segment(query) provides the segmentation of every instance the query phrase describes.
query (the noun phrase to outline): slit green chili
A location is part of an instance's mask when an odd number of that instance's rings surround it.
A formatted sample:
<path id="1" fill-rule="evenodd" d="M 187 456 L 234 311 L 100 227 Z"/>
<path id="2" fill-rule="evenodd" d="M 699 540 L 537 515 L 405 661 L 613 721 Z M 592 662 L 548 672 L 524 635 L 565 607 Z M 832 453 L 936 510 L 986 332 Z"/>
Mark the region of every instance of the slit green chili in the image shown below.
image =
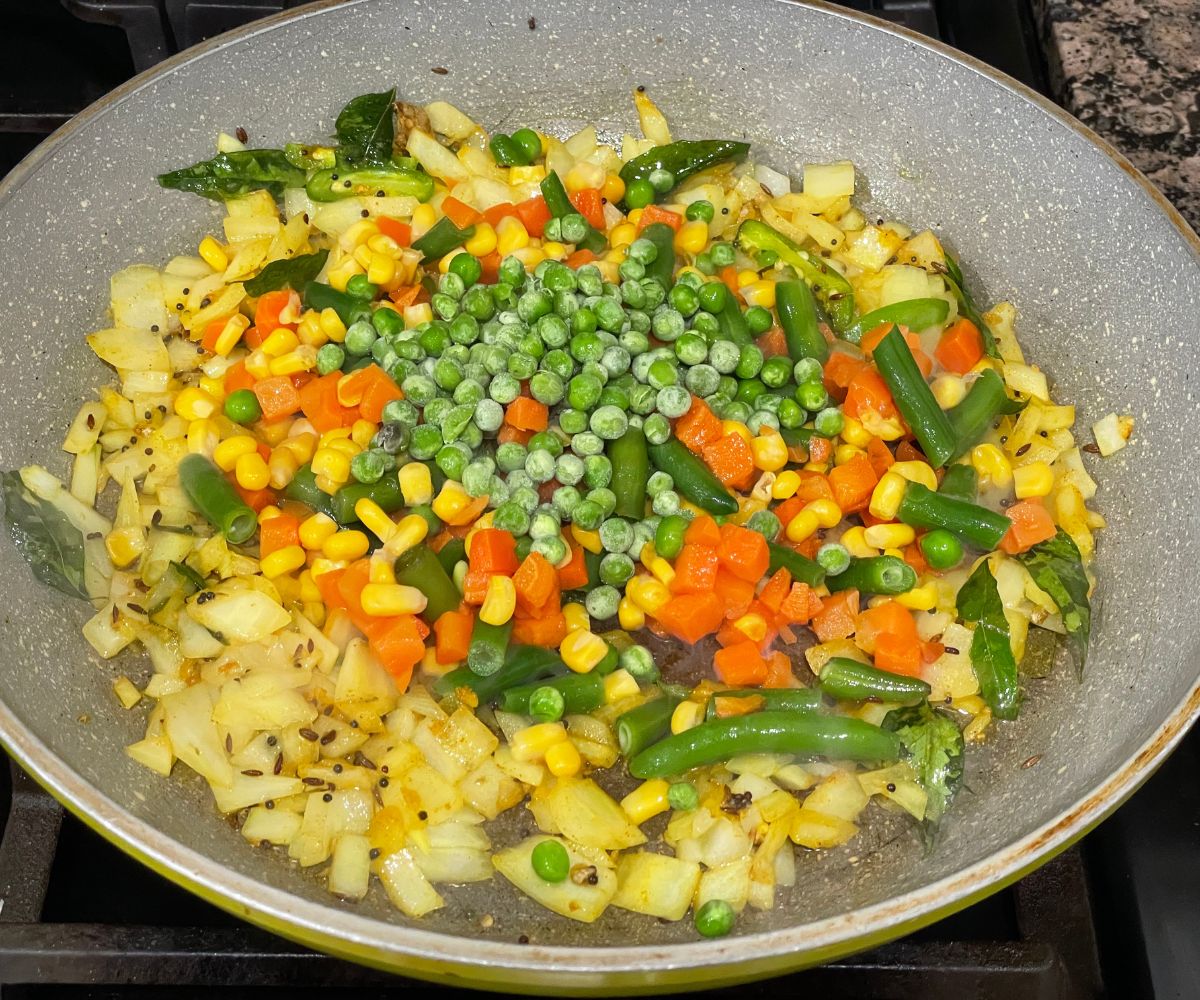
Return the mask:
<path id="1" fill-rule="evenodd" d="M 443 257 L 453 249 L 463 244 L 474 235 L 475 229 L 474 225 L 459 229 L 449 218 L 443 217 L 436 222 L 426 233 L 411 244 L 412 248 L 422 253 L 422 263 Z"/>
<path id="2" fill-rule="evenodd" d="M 307 196 L 315 202 L 330 202 L 351 197 L 392 197 L 411 196 L 422 202 L 428 201 L 434 191 L 433 178 L 420 169 L 389 167 L 364 167 L 357 169 L 336 168 L 317 171 L 309 177 L 305 186 Z"/>
<path id="3" fill-rule="evenodd" d="M 718 337 L 742 346 L 752 343 L 753 339 L 750 333 L 749 326 L 735 296 L 727 295 L 723 306 L 716 316 L 718 324 Z"/>
<path id="4" fill-rule="evenodd" d="M 885 335 L 873 352 L 874 362 L 890 391 L 897 408 L 919 442 L 931 465 L 936 468 L 945 464 L 954 453 L 957 445 L 957 436 L 946 413 L 941 409 L 898 328 L 894 327 Z"/>
<path id="5" fill-rule="evenodd" d="M 990 551 L 998 546 L 1012 524 L 1009 518 L 979 505 L 941 493 L 936 493 L 919 483 L 908 482 L 897 513 L 897 520 L 918 528 L 947 530 L 983 550 Z"/>
<path id="6" fill-rule="evenodd" d="M 649 475 L 649 457 L 646 439 L 641 428 L 630 426 L 621 437 L 609 443 L 607 449 L 612 468 L 612 478 L 610 486 L 616 498 L 614 512 L 617 516 L 640 521 L 646 515 L 646 488 Z"/>
<path id="7" fill-rule="evenodd" d="M 539 185 L 542 196 L 552 217 L 557 218 L 572 214 L 579 214 L 569 197 L 561 179 L 555 171 L 548 171 L 546 176 Z M 577 242 L 576 247 L 598 253 L 606 247 L 607 243 L 605 236 L 588 223 L 584 237 Z"/>
<path id="8" fill-rule="evenodd" d="M 674 231 L 667 223 L 657 222 L 646 226 L 639 235 L 639 239 L 646 239 L 656 247 L 656 255 L 654 260 L 645 265 L 645 277 L 658 281 L 666 291 L 672 287 L 675 266 Z"/>
<path id="9" fill-rule="evenodd" d="M 217 466 L 204 455 L 194 453 L 185 456 L 178 464 L 178 473 L 181 486 L 195 508 L 233 544 L 241 544 L 249 540 L 257 529 L 257 518 L 255 512 L 241 498 L 233 486 Z"/>
<path id="10" fill-rule="evenodd" d="M 846 657 L 833 657 L 822 667 L 819 677 L 820 688 L 826 694 L 839 700 L 860 701 L 870 700 L 883 702 L 914 703 L 927 698 L 931 690 L 930 685 L 918 678 L 895 674 Z"/>
<path id="11" fill-rule="evenodd" d="M 956 260 L 948 254 L 945 257 L 945 269 L 943 276 L 958 304 L 960 314 L 972 322 L 980 332 L 986 353 L 989 357 L 999 357 L 994 335 L 980 313 L 966 287 L 964 277 Z"/>
<path id="12" fill-rule="evenodd" d="M 627 162 L 620 171 L 620 176 L 626 187 L 639 180 L 649 180 L 650 174 L 657 170 L 669 171 L 675 183 L 667 191 L 658 193 L 657 197 L 663 197 L 689 177 L 716 164 L 744 159 L 750 149 L 748 143 L 731 140 L 710 140 L 682 140 L 655 147 Z"/>
<path id="13" fill-rule="evenodd" d="M 917 577 L 914 569 L 903 560 L 894 556 L 878 556 L 865 558 L 853 558 L 848 568 L 841 573 L 825 579 L 830 591 L 857 589 L 860 593 L 890 595 L 905 593 L 916 585 Z"/>
<path id="14" fill-rule="evenodd" d="M 368 303 L 360 299 L 335 289 L 330 285 L 315 281 L 310 281 L 305 285 L 303 294 L 305 307 L 320 312 L 327 308 L 332 308 L 347 328 L 358 320 L 370 318 L 371 310 Z"/>
<path id="15" fill-rule="evenodd" d="M 676 491 L 686 499 L 712 514 L 734 514 L 738 509 L 737 501 L 701 460 L 676 438 L 670 438 L 665 443 L 648 446 L 649 459 L 656 469 L 669 473 L 673 478 Z"/>
<path id="16" fill-rule="evenodd" d="M 828 344 L 821 333 L 815 300 L 807 284 L 799 280 L 793 280 L 776 283 L 776 307 L 791 359 L 796 362 L 811 357 L 823 363 L 827 360 L 829 352 Z"/>

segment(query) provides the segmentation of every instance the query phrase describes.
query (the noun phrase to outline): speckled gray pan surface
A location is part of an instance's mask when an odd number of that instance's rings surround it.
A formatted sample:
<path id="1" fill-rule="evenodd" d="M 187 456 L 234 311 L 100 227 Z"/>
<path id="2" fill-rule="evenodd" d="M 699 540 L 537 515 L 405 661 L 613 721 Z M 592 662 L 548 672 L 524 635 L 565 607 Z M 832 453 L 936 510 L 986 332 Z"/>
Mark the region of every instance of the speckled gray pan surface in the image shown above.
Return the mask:
<path id="1" fill-rule="evenodd" d="M 248 846 L 213 810 L 197 781 L 157 778 L 128 761 L 120 749 L 139 734 L 144 714 L 117 708 L 109 686 L 116 671 L 144 672 L 138 660 L 100 664 L 78 635 L 88 610 L 36 585 L 11 544 L 0 544 L 5 650 L 0 667 L 0 735 L 61 796 L 144 857 L 237 912 L 330 950 L 414 973 L 538 991 L 655 990 L 763 974 L 833 956 L 909 927 L 1020 871 L 1100 818 L 1174 744 L 1194 706 L 1200 653 L 1200 516 L 1196 435 L 1200 276 L 1195 240 L 1112 157 L 1041 105 L 943 51 L 831 10 L 773 2 L 593 3 L 368 0 L 273 22 L 169 66 L 74 125 L 10 179 L 0 195 L 0 366 L 4 381 L 0 467 L 43 461 L 62 472 L 61 434 L 82 398 L 109 375 L 84 346 L 83 334 L 104 324 L 108 274 L 133 262 L 162 263 L 220 225 L 216 206 L 155 187 L 154 173 L 211 155 L 214 133 L 241 127 L 266 146 L 328 134 L 339 105 L 354 94 L 395 84 L 408 100 L 450 99 L 490 127 L 538 126 L 563 134 L 593 120 L 614 136 L 635 124 L 628 92 L 644 84 L 668 113 L 677 136 L 744 136 L 774 166 L 795 172 L 804 161 L 852 158 L 873 208 L 942 233 L 983 299 L 1015 301 L 1028 354 L 1053 376 L 1060 399 L 1077 402 L 1081 426 L 1112 410 L 1136 414 L 1136 440 L 1118 456 L 1091 466 L 1102 487 L 1095 504 L 1110 519 L 1097 562 L 1103 605 L 1087 676 L 1080 686 L 1067 673 L 1030 685 L 1023 717 L 970 757 L 967 783 L 935 852 L 925 857 L 908 827 L 876 824 L 846 852 L 802 858 L 799 884 L 770 913 L 746 913 L 730 940 L 696 944 L 691 930 L 611 910 L 593 927 L 574 924 L 534 909 L 501 884 L 448 891 L 449 905 L 419 924 L 403 919 L 375 895 L 359 906 L 336 905 L 316 879 Z"/>

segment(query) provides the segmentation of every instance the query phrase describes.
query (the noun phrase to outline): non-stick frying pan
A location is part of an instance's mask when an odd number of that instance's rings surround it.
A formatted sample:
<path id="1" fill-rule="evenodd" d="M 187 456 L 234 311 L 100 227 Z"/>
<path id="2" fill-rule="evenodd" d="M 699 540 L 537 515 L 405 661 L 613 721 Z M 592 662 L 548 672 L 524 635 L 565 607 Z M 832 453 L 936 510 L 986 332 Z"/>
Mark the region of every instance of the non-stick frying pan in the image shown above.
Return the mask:
<path id="1" fill-rule="evenodd" d="M 765 0 L 591 3 L 562 0 L 364 0 L 344 6 L 313 6 L 216 39 L 131 82 L 60 130 L 0 185 L 0 467 L 53 460 L 67 423 L 90 388 L 110 378 L 82 341 L 85 333 L 104 324 L 108 274 L 134 262 L 161 263 L 218 226 L 216 207 L 156 188 L 155 173 L 211 155 L 213 134 L 241 126 L 265 146 L 323 135 L 347 97 L 396 84 L 407 100 L 450 99 L 490 127 L 534 125 L 563 135 L 592 120 L 614 135 L 632 126 L 631 89 L 645 84 L 683 137 L 744 136 L 775 167 L 794 172 L 804 161 L 852 158 L 860 168 L 872 207 L 941 233 L 985 299 L 1015 301 L 1026 350 L 1056 381 L 1058 398 L 1078 404 L 1081 427 L 1112 410 L 1136 415 L 1134 444 L 1091 470 L 1102 486 L 1095 503 L 1110 521 L 1096 562 L 1102 606 L 1087 674 L 1080 685 L 1067 669 L 1029 685 L 1025 711 L 970 757 L 966 782 L 935 850 L 927 854 L 904 824 L 873 823 L 845 850 L 800 857 L 798 885 L 769 912 L 747 912 L 730 939 L 698 943 L 689 924 L 667 925 L 612 909 L 591 927 L 562 920 L 517 897 L 501 880 L 448 892 L 449 906 L 418 923 L 404 919 L 378 894 L 359 905 L 338 904 L 317 879 L 270 853 L 254 850 L 213 810 L 206 787 L 186 774 L 162 780 L 124 757 L 145 721 L 118 706 L 109 686 L 116 670 L 138 671 L 138 662 L 99 663 L 78 633 L 90 610 L 36 584 L 12 545 L 0 544 L 4 652 L 0 659 L 0 736 L 14 755 L 77 814 L 142 861 L 240 916 L 315 947 L 417 976 L 529 992 L 630 992 L 710 986 L 824 961 L 913 929 L 1010 882 L 1085 832 L 1134 790 L 1179 739 L 1200 703 L 1200 420 L 1200 242 L 1129 163 L 1041 98 L 943 46 L 831 8 Z"/>

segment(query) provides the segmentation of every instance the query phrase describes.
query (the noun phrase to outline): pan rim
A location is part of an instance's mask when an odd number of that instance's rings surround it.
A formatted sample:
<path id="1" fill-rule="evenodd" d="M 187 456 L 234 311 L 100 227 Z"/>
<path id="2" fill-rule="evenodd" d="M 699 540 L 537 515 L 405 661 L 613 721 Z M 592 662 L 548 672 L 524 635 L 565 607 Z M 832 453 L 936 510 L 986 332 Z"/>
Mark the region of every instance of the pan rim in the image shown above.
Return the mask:
<path id="1" fill-rule="evenodd" d="M 525 946 L 499 941 L 474 940 L 469 960 L 460 952 L 462 937 L 361 916 L 334 903 L 318 903 L 261 883 L 177 842 L 102 794 L 30 732 L 5 703 L 0 705 L 0 743 L 56 797 L 114 843 L 160 872 L 242 917 L 279 933 L 358 960 L 417 975 L 430 973 L 408 966 L 413 959 L 425 966 L 492 968 L 506 976 L 527 972 L 591 978 L 593 989 L 611 986 L 621 975 L 772 964 L 776 970 L 833 958 L 924 925 L 1010 883 L 1090 830 L 1135 791 L 1185 735 L 1200 708 L 1200 675 L 1166 719 L 1118 769 L 1051 820 L 996 853 L 925 886 L 865 908 L 803 924 L 715 941 L 623 947 L 615 964 L 613 946 Z M 1025 85 L 967 55 L 915 32 L 816 0 L 772 0 L 889 33 L 962 66 L 1025 99 L 1057 123 L 1092 143 L 1134 182 L 1183 237 L 1200 264 L 1200 239 L 1173 205 L 1123 155 L 1092 130 Z M 330 8 L 356 6 L 368 0 L 318 0 L 218 36 L 174 56 L 128 81 L 66 123 L 15 167 L 0 184 L 0 209 L 61 147 L 146 86 L 185 65 L 282 24 L 315 16 Z M 753 942 L 754 959 L 746 959 L 747 942 Z"/>

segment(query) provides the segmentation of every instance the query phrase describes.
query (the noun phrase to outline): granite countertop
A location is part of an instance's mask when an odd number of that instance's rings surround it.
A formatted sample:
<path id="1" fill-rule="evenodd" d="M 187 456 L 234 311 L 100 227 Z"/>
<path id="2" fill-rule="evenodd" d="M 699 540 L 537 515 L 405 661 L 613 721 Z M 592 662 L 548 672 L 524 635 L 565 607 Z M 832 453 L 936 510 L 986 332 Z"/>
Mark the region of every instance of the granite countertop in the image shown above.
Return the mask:
<path id="1" fill-rule="evenodd" d="M 1113 144 L 1156 184 L 1195 228 L 1200 232 L 1200 0 L 1033 0 L 1044 38 L 1052 88 L 1065 108 Z"/>

